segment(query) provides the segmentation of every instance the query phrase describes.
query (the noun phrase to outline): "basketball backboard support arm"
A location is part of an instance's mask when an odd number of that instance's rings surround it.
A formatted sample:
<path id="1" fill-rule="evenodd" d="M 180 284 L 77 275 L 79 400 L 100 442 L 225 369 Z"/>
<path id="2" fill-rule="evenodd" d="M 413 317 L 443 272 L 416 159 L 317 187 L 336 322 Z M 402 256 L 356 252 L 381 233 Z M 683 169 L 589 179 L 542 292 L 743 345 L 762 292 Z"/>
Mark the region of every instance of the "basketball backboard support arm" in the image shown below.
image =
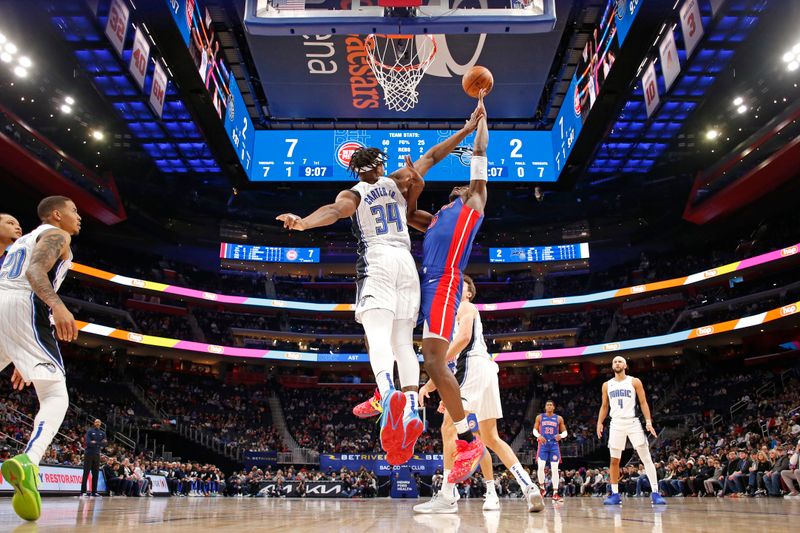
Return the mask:
<path id="1" fill-rule="evenodd" d="M 408 17 L 386 17 L 384 7 L 378 6 L 362 6 L 360 0 L 352 0 L 349 9 L 314 8 L 313 0 L 246 0 L 244 22 L 247 31 L 252 34 L 270 36 L 347 34 L 492 34 L 524 34 L 548 32 L 555 28 L 556 19 L 555 0 L 509 0 L 498 7 L 490 7 L 490 1 L 481 0 L 481 8 L 467 9 L 457 7 L 461 0 L 455 0 L 455 7 L 450 7 L 450 0 L 429 0 L 427 4 L 415 9 L 415 15 Z"/>

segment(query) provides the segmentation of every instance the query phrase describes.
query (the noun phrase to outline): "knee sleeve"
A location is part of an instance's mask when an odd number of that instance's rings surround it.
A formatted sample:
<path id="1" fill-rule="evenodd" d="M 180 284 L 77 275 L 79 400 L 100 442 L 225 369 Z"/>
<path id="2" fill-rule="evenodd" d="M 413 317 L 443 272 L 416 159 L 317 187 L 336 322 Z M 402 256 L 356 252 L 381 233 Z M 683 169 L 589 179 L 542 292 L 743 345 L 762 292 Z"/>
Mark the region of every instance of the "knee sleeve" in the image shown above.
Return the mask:
<path id="1" fill-rule="evenodd" d="M 551 468 L 552 482 L 554 491 L 557 491 L 560 481 L 559 466 L 558 462 L 550 462 Z"/>
<path id="2" fill-rule="evenodd" d="M 541 460 L 538 460 L 538 467 L 537 474 L 538 480 L 540 485 L 544 485 L 545 479 L 545 468 L 546 464 L 545 461 Z"/>
<path id="3" fill-rule="evenodd" d="M 69 405 L 68 394 L 64 380 L 34 380 L 33 384 L 36 391 L 40 406 L 34 421 L 31 437 L 24 451 L 33 463 L 38 465 L 47 448 L 60 428 Z"/>
<path id="4" fill-rule="evenodd" d="M 391 337 L 391 345 L 394 356 L 397 363 L 398 373 L 401 387 L 415 386 L 419 386 L 420 372 L 420 367 L 417 355 L 414 350 L 413 341 L 413 336 L 414 322 L 411 320 L 395 320 L 393 323 Z"/>
<path id="5" fill-rule="evenodd" d="M 391 344 L 392 329 L 394 316 L 392 312 L 384 309 L 371 309 L 362 314 L 361 319 L 369 346 L 369 359 L 381 395 L 394 386 L 393 368 L 395 360 Z"/>

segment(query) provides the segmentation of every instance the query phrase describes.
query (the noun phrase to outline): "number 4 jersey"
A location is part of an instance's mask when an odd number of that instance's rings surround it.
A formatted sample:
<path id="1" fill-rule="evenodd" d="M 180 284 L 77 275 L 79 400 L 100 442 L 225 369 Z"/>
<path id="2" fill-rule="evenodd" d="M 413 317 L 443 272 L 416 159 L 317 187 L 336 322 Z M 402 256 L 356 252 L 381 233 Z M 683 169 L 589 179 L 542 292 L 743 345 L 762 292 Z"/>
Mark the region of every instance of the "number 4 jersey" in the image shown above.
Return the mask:
<path id="1" fill-rule="evenodd" d="M 352 219 L 352 230 L 358 241 L 357 284 L 355 318 L 360 323 L 362 313 L 371 309 L 385 309 L 393 312 L 395 320 L 411 320 L 417 318 L 420 298 L 418 273 L 410 249 L 410 239 L 406 222 L 407 203 L 394 181 L 383 176 L 374 183 L 360 182 L 350 189 L 360 197 L 360 203 Z"/>

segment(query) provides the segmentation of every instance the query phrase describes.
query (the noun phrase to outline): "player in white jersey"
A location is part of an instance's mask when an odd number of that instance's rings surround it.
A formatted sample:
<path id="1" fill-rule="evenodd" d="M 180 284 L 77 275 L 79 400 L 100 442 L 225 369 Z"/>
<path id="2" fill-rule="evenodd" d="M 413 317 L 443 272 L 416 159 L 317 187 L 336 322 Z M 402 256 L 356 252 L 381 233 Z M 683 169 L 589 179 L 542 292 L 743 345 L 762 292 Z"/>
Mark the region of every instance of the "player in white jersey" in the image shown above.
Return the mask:
<path id="1" fill-rule="evenodd" d="M 23 235 L 22 229 L 17 219 L 12 215 L 5 213 L 0 213 L 0 250 L 3 250 L 0 254 L 0 270 L 7 256 L 8 249 Z M 19 372 L 15 367 L 12 377 L 12 388 L 15 390 L 22 390 L 29 384 L 23 380 Z"/>
<path id="2" fill-rule="evenodd" d="M 16 218 L 9 214 L 5 213 L 0 213 L 0 268 L 4 261 L 7 250 L 14 242 L 22 236 L 22 231 L 19 223 Z"/>
<path id="3" fill-rule="evenodd" d="M 386 157 L 378 148 L 362 148 L 354 152 L 349 163 L 350 170 L 359 180 L 358 184 L 339 193 L 334 203 L 324 206 L 303 218 L 288 212 L 277 217 L 287 229 L 301 231 L 333 224 L 343 218 L 350 217 L 354 234 L 358 241 L 357 286 L 355 317 L 364 327 L 371 364 L 378 388 L 383 416 L 381 422 L 381 443 L 390 464 L 397 465 L 405 463 L 413 454 L 414 444 L 423 430 L 423 424 L 416 411 L 420 366 L 413 345 L 413 333 L 419 309 L 420 295 L 419 278 L 410 249 L 410 241 L 406 219 L 408 187 L 414 170 L 424 176 L 431 167 L 443 159 L 476 128 L 481 113 L 477 107 L 464 127 L 449 138 L 433 147 L 415 162 L 406 156 L 406 166 L 384 177 Z M 402 392 L 394 389 L 394 365 L 396 359 Z"/>
<path id="4" fill-rule="evenodd" d="M 40 201 L 37 212 L 43 224 L 30 233 L 19 238 L 11 247 L 0 271 L 0 371 L 12 362 L 24 382 L 31 382 L 35 388 L 40 406 L 34 421 L 32 434 L 23 453 L 2 463 L 2 477 L 15 488 L 12 505 L 16 513 L 24 520 L 37 520 L 41 513 L 41 499 L 37 489 L 39 462 L 60 426 L 68 407 L 68 397 L 63 363 L 56 338 L 68 343 L 77 339 L 78 330 L 73 316 L 56 294 L 67 273 L 72 259 L 71 238 L 80 232 L 81 218 L 74 203 L 68 197 L 52 196 Z"/>
<path id="5" fill-rule="evenodd" d="M 454 373 L 459 384 L 463 407 L 468 416 L 473 413 L 477 421 L 480 437 L 487 448 L 495 452 L 503 463 L 514 476 L 524 493 L 530 512 L 540 512 L 545 507 L 541 493 L 521 464 L 510 446 L 499 437 L 496 420 L 503 417 L 499 388 L 498 365 L 492 360 L 485 342 L 482 323 L 479 312 L 472 302 L 476 294 L 475 282 L 468 276 L 464 274 L 462 295 L 457 312 L 454 336 L 447 353 L 448 362 L 455 361 Z M 458 495 L 455 484 L 448 482 L 448 475 L 454 464 L 457 434 L 453 420 L 445 410 L 441 430 L 443 446 L 444 468 L 442 489 L 429 501 L 414 507 L 414 512 L 440 514 L 457 512 Z M 495 490 L 491 455 L 486 453 L 479 464 L 488 488 L 482 510 L 499 510 L 499 499 Z M 420 389 L 420 407 L 427 396 L 437 388 L 431 380 Z"/>
<path id="6" fill-rule="evenodd" d="M 627 363 L 623 357 L 617 355 L 611 363 L 615 376 L 602 385 L 602 402 L 597 423 L 597 438 L 602 439 L 604 421 L 610 410 L 611 419 L 608 443 L 610 455 L 609 477 L 613 494 L 604 500 L 604 505 L 621 505 L 622 501 L 618 488 L 620 458 L 629 438 L 644 466 L 647 477 L 651 487 L 651 499 L 653 504 L 666 505 L 665 501 L 658 492 L 657 472 L 650 453 L 648 441 L 636 413 L 636 402 L 638 398 L 640 408 L 645 418 L 647 431 L 654 436 L 657 436 L 652 424 L 652 418 L 642 383 L 639 379 L 626 375 Z"/>

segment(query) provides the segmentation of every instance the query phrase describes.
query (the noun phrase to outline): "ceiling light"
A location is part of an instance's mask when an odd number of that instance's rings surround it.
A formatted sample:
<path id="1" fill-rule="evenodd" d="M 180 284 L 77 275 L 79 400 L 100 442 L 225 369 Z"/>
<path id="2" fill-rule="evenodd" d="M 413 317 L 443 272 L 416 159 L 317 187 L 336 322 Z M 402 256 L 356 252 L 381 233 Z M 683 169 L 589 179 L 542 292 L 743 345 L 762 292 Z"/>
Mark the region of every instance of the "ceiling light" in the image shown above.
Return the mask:
<path id="1" fill-rule="evenodd" d="M 7 39 L 3 34 L 0 34 L 0 44 L 5 43 Z"/>
<path id="2" fill-rule="evenodd" d="M 747 106 L 743 105 L 739 105 L 737 109 L 738 114 L 742 114 L 746 112 L 747 110 Z"/>
<path id="3" fill-rule="evenodd" d="M 26 69 L 24 67 L 20 66 L 16 66 L 14 69 L 14 74 L 18 77 L 22 78 L 26 77 L 28 73 Z"/>
<path id="4" fill-rule="evenodd" d="M 791 51 L 787 51 L 782 57 L 783 62 L 788 63 L 794 60 L 795 56 L 795 54 Z"/>
<path id="5" fill-rule="evenodd" d="M 71 106 L 67 104 L 62 104 L 64 105 L 61 105 L 60 109 L 63 113 L 68 114 L 72 112 L 72 110 Z"/>
<path id="6" fill-rule="evenodd" d="M 715 129 L 711 129 L 706 132 L 706 137 L 708 140 L 712 140 L 716 139 L 719 135 L 719 132 Z"/>
<path id="7" fill-rule="evenodd" d="M 71 106 L 72 105 L 76 102 L 74 100 L 72 97 L 68 96 L 65 99 L 66 104 Z"/>
<path id="8" fill-rule="evenodd" d="M 795 54 L 800 54 L 800 43 L 796 43 L 792 48 L 792 52 Z"/>
<path id="9" fill-rule="evenodd" d="M 26 68 L 30 68 L 32 65 L 32 61 L 26 56 L 21 56 L 18 61 L 21 66 Z"/>
<path id="10" fill-rule="evenodd" d="M 794 71 L 798 69 L 799 66 L 800 68 L 800 62 L 799 64 L 797 60 L 790 62 L 787 66 L 787 70 L 790 71 Z"/>
<path id="11" fill-rule="evenodd" d="M 743 102 L 743 98 L 741 97 L 737 97 L 733 100 L 733 104 L 736 106 L 741 106 Z"/>
<path id="12" fill-rule="evenodd" d="M 96 140 L 101 140 L 104 138 L 104 134 L 102 131 L 98 130 L 93 130 L 91 136 Z"/>
<path id="13" fill-rule="evenodd" d="M 2 52 L 1 54 L 0 52 L 0 61 L 7 63 L 11 62 L 13 58 L 10 54 L 6 52 Z"/>
<path id="14" fill-rule="evenodd" d="M 7 42 L 4 47 L 5 51 L 12 55 L 15 54 L 18 50 L 17 46 L 10 42 Z"/>

